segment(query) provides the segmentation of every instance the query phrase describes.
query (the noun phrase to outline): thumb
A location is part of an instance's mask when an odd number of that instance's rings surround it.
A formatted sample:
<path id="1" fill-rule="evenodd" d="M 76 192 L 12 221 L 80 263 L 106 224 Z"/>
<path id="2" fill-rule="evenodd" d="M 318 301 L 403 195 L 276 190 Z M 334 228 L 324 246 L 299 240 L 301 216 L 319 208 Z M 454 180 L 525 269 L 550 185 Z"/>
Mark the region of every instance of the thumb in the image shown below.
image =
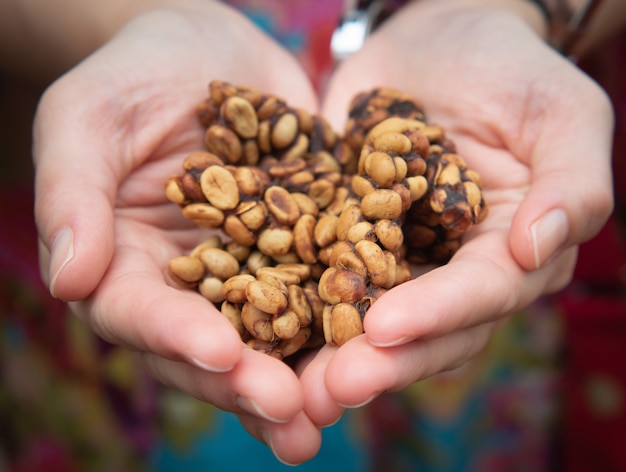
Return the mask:
<path id="1" fill-rule="evenodd" d="M 107 146 L 93 138 L 98 134 L 87 132 L 88 106 L 71 106 L 64 100 L 68 95 L 54 85 L 43 96 L 36 114 L 33 132 L 33 156 L 36 170 L 35 189 L 35 214 L 40 240 L 40 265 L 43 279 L 48 285 L 53 296 L 68 301 L 83 299 L 95 289 L 107 268 L 113 254 L 114 242 L 113 208 L 118 181 L 108 161 L 98 153 L 114 153 L 109 142 Z"/>
<path id="2" fill-rule="evenodd" d="M 573 111 L 568 105 L 561 112 L 567 118 L 546 120 L 532 152 L 532 180 L 527 194 L 514 216 L 509 240 L 512 253 L 519 264 L 526 270 L 534 270 L 544 266 L 567 247 L 579 244 L 593 237 L 603 226 L 612 210 L 613 202 L 611 167 L 611 150 L 613 130 L 613 117 L 611 107 L 605 95 L 596 87 L 589 87 L 587 96 L 576 98 Z M 580 109 L 582 102 L 586 107 Z"/>

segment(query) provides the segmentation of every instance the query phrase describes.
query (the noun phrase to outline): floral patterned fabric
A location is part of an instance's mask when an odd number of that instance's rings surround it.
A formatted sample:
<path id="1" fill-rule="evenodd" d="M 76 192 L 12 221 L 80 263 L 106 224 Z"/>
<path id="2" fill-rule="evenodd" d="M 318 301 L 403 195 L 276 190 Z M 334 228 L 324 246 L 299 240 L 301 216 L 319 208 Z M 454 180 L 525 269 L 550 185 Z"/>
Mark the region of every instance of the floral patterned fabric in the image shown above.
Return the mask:
<path id="1" fill-rule="evenodd" d="M 555 298 L 542 300 L 518 315 L 494 337 L 488 348 L 464 367 L 413 385 L 401 393 L 385 395 L 363 408 L 348 412 L 338 424 L 325 430 L 323 446 L 317 457 L 297 470 L 392 471 L 615 471 L 626 470 L 626 459 L 621 442 L 626 425 L 626 299 L 623 292 L 626 257 L 623 228 L 615 216 L 596 240 L 583 246 L 574 284 Z M 28 149 L 12 144 L 15 136 L 28 136 L 0 126 L 0 160 L 3 179 L 0 196 L 0 470 L 11 472 L 53 472 L 231 470 L 279 471 L 293 469 L 277 462 L 267 448 L 245 433 L 234 416 L 159 385 L 143 373 L 130 353 L 99 340 L 70 314 L 64 304 L 52 299 L 38 277 L 36 232 L 32 217 L 33 198 L 29 170 L 15 169 L 14 162 L 28 162 Z M 231 0 L 233 4 L 295 53 L 319 88 L 333 66 L 327 44 L 339 14 L 340 2 L 329 0 Z M 586 66 L 611 92 L 619 116 L 615 155 L 626 156 L 624 143 L 626 102 L 623 41 Z M 24 108 L 24 102 L 15 103 L 15 84 L 0 81 L 0 124 Z M 28 112 L 16 121 L 29 128 Z M 623 158 L 615 175 L 625 176 Z M 8 175 L 22 175 L 21 179 L 8 180 Z"/>

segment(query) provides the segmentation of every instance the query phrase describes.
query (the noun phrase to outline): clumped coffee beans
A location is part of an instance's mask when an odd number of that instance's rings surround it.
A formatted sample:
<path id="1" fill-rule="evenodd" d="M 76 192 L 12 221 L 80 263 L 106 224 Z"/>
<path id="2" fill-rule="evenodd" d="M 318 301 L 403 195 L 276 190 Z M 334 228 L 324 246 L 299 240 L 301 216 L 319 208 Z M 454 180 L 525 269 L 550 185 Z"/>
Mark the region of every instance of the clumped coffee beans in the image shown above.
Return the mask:
<path id="1" fill-rule="evenodd" d="M 302 349 L 319 347 L 325 343 L 339 346 L 363 332 L 362 320 L 370 306 L 386 291 L 411 278 L 410 263 L 445 263 L 459 247 L 462 234 L 486 217 L 487 209 L 479 175 L 468 167 L 440 126 L 428 123 L 420 104 L 409 96 L 393 89 L 379 88 L 357 95 L 351 103 L 343 137 L 334 132 L 324 118 L 290 106 L 284 100 L 249 87 L 214 80 L 209 87 L 209 96 L 198 107 L 198 117 L 206 129 L 203 149 L 190 154 L 183 160 L 181 173 L 168 179 L 165 190 L 167 198 L 180 206 L 184 216 L 199 226 L 217 231 L 188 254 L 172 259 L 168 267 L 171 278 L 181 286 L 198 291 L 220 309 L 250 347 L 282 359 Z"/>

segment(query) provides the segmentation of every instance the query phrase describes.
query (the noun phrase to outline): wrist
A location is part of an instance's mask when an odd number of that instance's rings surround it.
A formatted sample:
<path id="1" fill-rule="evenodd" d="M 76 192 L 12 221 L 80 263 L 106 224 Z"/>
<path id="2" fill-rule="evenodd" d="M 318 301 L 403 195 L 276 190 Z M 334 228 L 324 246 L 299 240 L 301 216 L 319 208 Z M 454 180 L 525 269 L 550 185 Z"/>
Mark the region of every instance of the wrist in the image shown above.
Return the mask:
<path id="1" fill-rule="evenodd" d="M 626 24 L 626 2 L 622 0 L 414 0 L 411 4 L 420 4 L 420 8 L 433 11 L 459 11 L 471 9 L 485 9 L 505 11 L 514 15 L 521 19 L 537 33 L 542 39 L 559 52 L 573 59 L 589 50 L 599 42 L 598 38 L 609 37 Z"/>
<path id="2" fill-rule="evenodd" d="M 532 0 L 414 0 L 405 8 L 414 8 L 423 10 L 422 14 L 448 14 L 456 12 L 473 10 L 498 11 L 510 14 L 520 19 L 525 23 L 541 38 L 546 40 L 548 36 L 549 28 L 548 20 L 544 10 Z"/>

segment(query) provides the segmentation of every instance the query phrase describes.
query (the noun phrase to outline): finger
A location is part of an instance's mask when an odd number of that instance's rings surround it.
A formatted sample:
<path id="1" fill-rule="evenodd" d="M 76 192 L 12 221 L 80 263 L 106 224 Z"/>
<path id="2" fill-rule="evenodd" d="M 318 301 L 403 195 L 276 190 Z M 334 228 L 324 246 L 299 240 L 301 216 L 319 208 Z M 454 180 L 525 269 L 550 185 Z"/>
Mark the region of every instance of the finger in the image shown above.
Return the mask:
<path id="1" fill-rule="evenodd" d="M 239 336 L 230 323 L 210 302 L 197 293 L 189 290 L 180 290 L 166 285 L 160 267 L 156 265 L 152 256 L 140 248 L 118 246 L 116 255 L 100 285 L 91 297 L 81 302 L 72 302 L 71 306 L 78 316 L 90 326 L 94 332 L 109 342 L 142 352 L 152 352 L 164 358 L 190 362 L 206 370 L 221 372 L 231 369 L 240 357 L 243 345 Z M 160 250 L 160 245 L 156 244 L 155 252 Z"/>
<path id="2" fill-rule="evenodd" d="M 210 403 L 223 410 L 239 414 L 246 414 L 271 423 L 286 423 L 297 415 L 302 409 L 303 402 L 302 391 L 297 378 L 287 365 L 264 354 L 248 349 L 244 349 L 240 360 L 231 371 L 224 373 L 207 372 L 187 363 L 169 360 L 147 352 L 141 356 L 148 370 L 153 376 L 164 384 L 185 392 L 202 401 Z"/>
<path id="3" fill-rule="evenodd" d="M 515 215 L 511 229 L 510 242 L 511 250 L 518 263 L 527 270 L 534 270 L 545 265 L 556 254 L 565 248 L 585 241 L 597 233 L 612 211 L 613 199 L 610 159 L 613 127 L 613 119 L 610 104 L 603 91 L 577 71 L 569 74 L 569 91 L 566 95 L 556 89 L 554 81 L 542 81 L 542 86 L 550 89 L 535 91 L 543 100 L 528 111 L 529 117 L 524 126 L 524 132 L 537 137 L 534 146 L 530 151 L 533 174 L 528 192 Z M 584 102 L 584 110 L 579 107 Z"/>
<path id="4" fill-rule="evenodd" d="M 462 365 L 484 348 L 496 324 L 488 323 L 464 330 L 459 330 L 445 336 L 427 340 L 417 340 L 400 346 L 380 348 L 372 345 L 365 336 L 357 336 L 341 347 L 330 362 L 326 371 L 325 384 L 330 394 L 338 403 L 347 407 L 358 407 L 368 403 L 383 392 L 398 391 L 417 381 L 441 372 L 453 369 Z"/>
<path id="5" fill-rule="evenodd" d="M 480 232 L 465 243 L 449 263 L 392 289 L 374 303 L 364 318 L 364 328 L 369 342 L 379 346 L 393 346 L 419 338 L 440 336 L 454 331 L 497 319 L 526 305 L 557 283 L 564 284 L 568 281 L 575 255 L 565 252 L 560 260 L 542 270 L 530 273 L 523 270 L 511 256 L 507 244 L 508 229 L 503 228 Z M 497 208 L 490 216 L 496 222 L 499 218 L 498 211 L 506 213 L 506 209 Z"/>
<path id="6" fill-rule="evenodd" d="M 296 416 L 286 423 L 272 423 L 247 415 L 240 415 L 239 419 L 246 430 L 256 438 L 268 445 L 278 460 L 287 465 L 296 465 L 312 459 L 320 449 L 322 438 L 320 429 L 311 422 L 304 412 L 300 412 Z"/>
<path id="7" fill-rule="evenodd" d="M 113 250 L 113 202 L 120 175 L 113 169 L 117 151 L 114 144 L 98 142 L 97 133 L 86 132 L 95 129 L 85 125 L 86 120 L 93 123 L 94 117 L 84 116 L 85 108 L 77 109 L 60 102 L 63 97 L 67 97 L 66 92 L 53 93 L 47 92 L 40 103 L 34 129 L 34 160 L 37 168 L 35 186 L 35 214 L 41 242 L 50 255 L 44 258 L 43 278 L 48 281 L 52 295 L 65 300 L 75 300 L 83 298 L 93 291 L 110 261 Z"/>
<path id="8" fill-rule="evenodd" d="M 324 427 L 329 426 L 337 422 L 341 417 L 345 409 L 337 404 L 336 400 L 332 397 L 325 386 L 325 375 L 327 366 L 337 351 L 336 347 L 325 345 L 315 355 L 302 371 L 300 375 L 300 380 L 304 394 L 304 411 L 314 424 Z"/>

